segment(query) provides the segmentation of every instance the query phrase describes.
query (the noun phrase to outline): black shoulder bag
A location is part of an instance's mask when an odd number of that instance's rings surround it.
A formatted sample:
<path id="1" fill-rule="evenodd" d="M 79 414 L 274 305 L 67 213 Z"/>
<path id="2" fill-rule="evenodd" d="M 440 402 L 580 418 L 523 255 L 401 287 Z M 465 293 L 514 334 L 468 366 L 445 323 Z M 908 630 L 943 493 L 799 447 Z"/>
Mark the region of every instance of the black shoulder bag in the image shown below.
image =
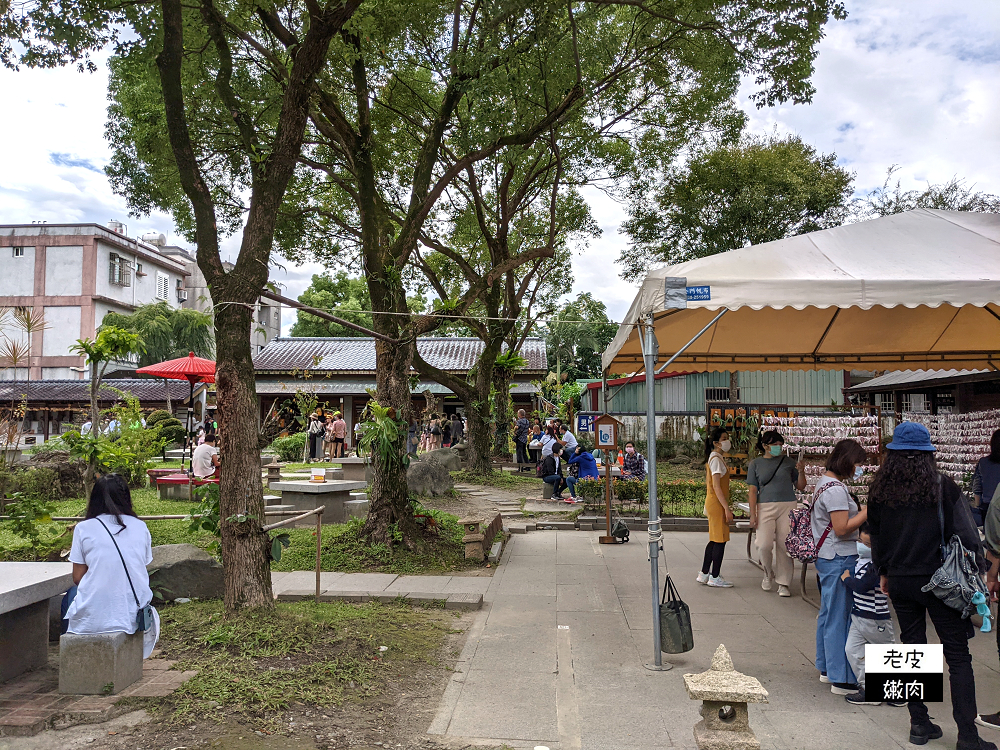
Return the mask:
<path id="1" fill-rule="evenodd" d="M 144 606 L 140 604 L 128 571 L 122 554 L 115 538 L 108 528 L 100 518 L 96 518 L 109 534 L 122 562 L 124 570 L 138 608 L 136 620 L 138 630 L 145 632 L 151 628 L 154 622 L 153 609 L 150 603 Z"/>

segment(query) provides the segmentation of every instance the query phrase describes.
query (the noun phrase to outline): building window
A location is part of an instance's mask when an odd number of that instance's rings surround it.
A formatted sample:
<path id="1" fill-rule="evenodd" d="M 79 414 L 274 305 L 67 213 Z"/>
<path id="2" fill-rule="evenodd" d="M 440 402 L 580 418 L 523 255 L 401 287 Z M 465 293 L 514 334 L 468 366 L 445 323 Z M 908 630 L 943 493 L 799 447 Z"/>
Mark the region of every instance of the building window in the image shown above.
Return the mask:
<path id="1" fill-rule="evenodd" d="M 16 246 L 12 248 L 12 257 L 16 258 L 20 258 L 24 257 L 25 253 L 25 248 L 20 246 Z"/>
<path id="2" fill-rule="evenodd" d="M 878 404 L 882 412 L 891 414 L 895 412 L 895 401 L 893 393 L 882 393 L 878 395 Z"/>
<path id="3" fill-rule="evenodd" d="M 730 402 L 730 389 L 727 387 L 707 387 L 705 390 L 705 398 L 706 402 Z M 737 401 L 740 401 L 740 389 L 737 389 Z"/>
<path id="4" fill-rule="evenodd" d="M 905 413 L 909 412 L 918 413 L 925 413 L 929 412 L 929 400 L 924 394 L 916 393 L 905 393 L 901 395 L 901 411 Z"/>
<path id="5" fill-rule="evenodd" d="M 169 279 L 167 275 L 157 272 L 156 277 L 157 284 L 156 289 L 156 298 L 162 300 L 167 300 L 169 297 Z"/>
<path id="6" fill-rule="evenodd" d="M 128 259 L 118 255 L 117 253 L 110 253 L 109 266 L 109 280 L 112 285 L 123 287 L 130 287 L 132 274 L 132 262 Z"/>
<path id="7" fill-rule="evenodd" d="M 138 277 L 142 277 L 146 275 L 143 270 L 143 267 L 141 263 L 137 263 L 136 266 L 136 274 L 134 274 Z"/>

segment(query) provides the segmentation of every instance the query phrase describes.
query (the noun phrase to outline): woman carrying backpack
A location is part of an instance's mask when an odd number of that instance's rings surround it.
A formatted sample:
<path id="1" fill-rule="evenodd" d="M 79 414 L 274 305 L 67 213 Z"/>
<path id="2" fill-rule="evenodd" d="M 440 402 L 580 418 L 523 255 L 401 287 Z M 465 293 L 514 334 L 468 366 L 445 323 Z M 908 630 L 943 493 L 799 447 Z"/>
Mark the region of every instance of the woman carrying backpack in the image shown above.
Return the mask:
<path id="1" fill-rule="evenodd" d="M 816 543 L 817 558 L 814 564 L 821 586 L 821 605 L 817 622 L 816 645 L 816 667 L 821 673 L 820 682 L 831 683 L 831 692 L 838 695 L 847 695 L 856 692 L 855 676 L 846 658 L 846 647 L 854 596 L 841 577 L 846 569 L 853 575 L 857 560 L 857 530 L 867 518 L 867 508 L 861 508 L 843 481 L 859 478 L 868 454 L 857 441 L 846 439 L 837 442 L 826 463 L 826 470 L 815 486 L 812 503 L 811 518 L 812 533 Z"/>
<path id="2" fill-rule="evenodd" d="M 978 533 L 968 506 L 954 481 L 938 473 L 928 429 L 919 423 L 903 422 L 896 427 L 884 461 L 871 483 L 869 497 L 873 562 L 880 569 L 882 590 L 890 597 L 900 625 L 900 643 L 926 644 L 926 618 L 928 613 L 940 640 L 948 666 L 954 719 L 958 728 L 957 750 L 997 750 L 996 744 L 980 739 L 976 725 L 977 711 L 975 685 L 968 640 L 974 631 L 971 622 L 928 591 L 922 590 L 942 563 L 942 539 L 949 540 L 956 534 L 966 549 L 974 552 L 981 574 L 986 568 Z M 921 745 L 942 736 L 942 729 L 930 721 L 926 704 L 912 700 L 908 705 L 910 716 L 910 743 Z"/>
<path id="3" fill-rule="evenodd" d="M 789 532 L 789 512 L 796 506 L 795 490 L 804 491 L 807 480 L 801 453 L 797 462 L 782 452 L 784 437 L 778 431 L 766 431 L 758 440 L 757 447 L 762 456 L 753 460 L 748 467 L 747 482 L 749 492 L 750 526 L 756 530 L 756 544 L 765 576 L 761 583 L 763 591 L 771 591 L 773 583 L 777 583 L 778 596 L 789 597 L 793 571 L 793 561 L 786 551 L 785 542 Z"/>

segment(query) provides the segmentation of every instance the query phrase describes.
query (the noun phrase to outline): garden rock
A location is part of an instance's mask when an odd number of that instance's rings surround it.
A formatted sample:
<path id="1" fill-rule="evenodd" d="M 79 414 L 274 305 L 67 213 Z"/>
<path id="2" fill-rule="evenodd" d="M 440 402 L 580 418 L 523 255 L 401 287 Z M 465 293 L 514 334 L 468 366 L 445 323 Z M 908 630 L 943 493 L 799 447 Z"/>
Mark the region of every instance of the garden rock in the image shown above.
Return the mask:
<path id="1" fill-rule="evenodd" d="M 86 466 L 82 461 L 70 458 L 68 451 L 52 450 L 42 450 L 33 455 L 29 461 L 21 465 L 25 468 L 49 469 L 55 472 L 58 478 L 58 487 L 52 492 L 62 498 L 71 498 L 83 495 L 84 486 L 83 479 Z"/>
<path id="2" fill-rule="evenodd" d="M 443 448 L 424 453 L 420 458 L 423 461 L 428 461 L 441 464 L 448 471 L 458 471 L 462 470 L 462 455 L 456 450 L 449 448 Z"/>
<path id="3" fill-rule="evenodd" d="M 180 598 L 218 598 L 223 596 L 223 569 L 221 564 L 203 549 L 191 544 L 171 544 L 153 547 L 153 561 L 146 567 L 150 574 L 150 587 L 168 601 Z"/>
<path id="4" fill-rule="evenodd" d="M 668 463 L 675 465 L 688 465 L 693 461 L 690 457 L 682 455 L 678 455 L 668 460 Z"/>
<path id="5" fill-rule="evenodd" d="M 453 487 L 453 480 L 447 468 L 440 463 L 433 461 L 421 460 L 419 461 L 411 461 L 407 471 L 407 484 L 410 493 L 426 496 L 439 496 L 448 493 Z"/>

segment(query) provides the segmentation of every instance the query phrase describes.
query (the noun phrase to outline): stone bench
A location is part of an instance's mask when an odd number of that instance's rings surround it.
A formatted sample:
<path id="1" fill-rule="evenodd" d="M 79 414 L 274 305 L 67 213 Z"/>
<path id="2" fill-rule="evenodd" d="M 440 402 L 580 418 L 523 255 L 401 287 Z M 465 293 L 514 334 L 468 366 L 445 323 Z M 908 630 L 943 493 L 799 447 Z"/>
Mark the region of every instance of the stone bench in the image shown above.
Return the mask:
<path id="1" fill-rule="evenodd" d="M 49 633 L 49 599 L 67 591 L 72 585 L 72 564 L 66 563 L 15 562 L 0 562 L 0 684 L 28 670 L 44 666 L 47 662 Z"/>
<path id="2" fill-rule="evenodd" d="M 59 672 L 59 692 L 65 694 L 100 695 L 113 695 L 119 693 L 142 678 L 143 666 L 143 633 L 139 631 L 133 634 L 120 632 L 89 634 L 63 634 L 60 639 Z"/>
<path id="3" fill-rule="evenodd" d="M 218 483 L 218 478 L 189 480 L 188 474 L 174 474 L 158 477 L 156 486 L 161 500 L 189 500 L 191 491 L 188 487 L 189 483 L 195 487 L 210 483 Z"/>
<path id="4" fill-rule="evenodd" d="M 355 457 L 335 458 L 333 463 L 340 464 L 343 470 L 343 479 L 351 481 L 361 481 L 367 483 L 371 482 L 371 467 L 369 459 Z"/>

